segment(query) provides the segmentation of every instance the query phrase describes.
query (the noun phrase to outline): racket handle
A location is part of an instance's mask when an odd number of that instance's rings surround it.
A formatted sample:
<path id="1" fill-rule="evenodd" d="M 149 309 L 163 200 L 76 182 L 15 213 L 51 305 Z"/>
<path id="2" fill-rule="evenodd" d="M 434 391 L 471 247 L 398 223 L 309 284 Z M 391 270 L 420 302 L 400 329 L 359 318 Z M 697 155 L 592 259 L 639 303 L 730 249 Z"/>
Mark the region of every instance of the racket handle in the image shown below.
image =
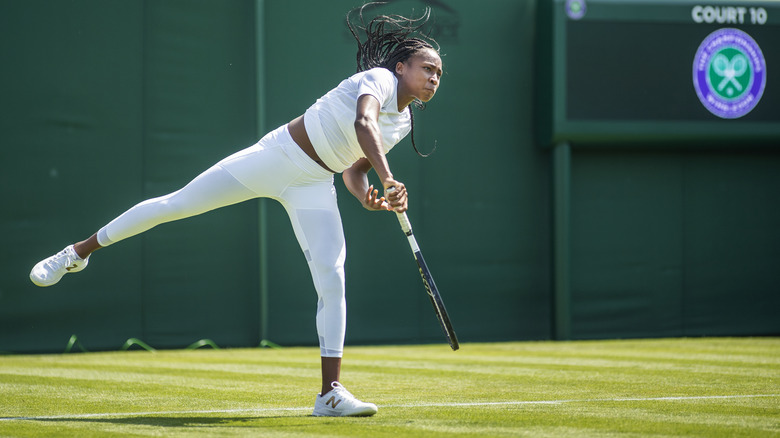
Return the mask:
<path id="1" fill-rule="evenodd" d="M 401 213 L 396 212 L 397 217 L 401 227 L 404 232 L 407 236 L 412 235 L 412 229 L 411 224 L 406 213 L 405 212 Z M 387 193 L 390 193 L 397 189 L 393 186 L 386 188 Z"/>
<path id="2" fill-rule="evenodd" d="M 404 213 L 396 213 L 399 222 L 402 229 L 407 236 L 412 235 L 412 229 L 411 224 L 405 211 Z"/>

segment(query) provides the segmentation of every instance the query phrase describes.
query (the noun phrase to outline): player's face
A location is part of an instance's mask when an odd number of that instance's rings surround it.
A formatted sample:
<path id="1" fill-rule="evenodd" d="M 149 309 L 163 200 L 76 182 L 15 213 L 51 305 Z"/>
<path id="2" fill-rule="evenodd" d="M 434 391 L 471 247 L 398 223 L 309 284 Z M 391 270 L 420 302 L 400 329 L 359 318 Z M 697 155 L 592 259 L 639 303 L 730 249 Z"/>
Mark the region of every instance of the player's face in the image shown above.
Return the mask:
<path id="1" fill-rule="evenodd" d="M 399 101 L 404 97 L 415 98 L 427 103 L 433 98 L 439 86 L 442 73 L 442 62 L 438 53 L 432 49 L 423 49 L 412 56 L 402 63 L 398 63 L 396 67 L 396 73 L 399 80 Z"/>

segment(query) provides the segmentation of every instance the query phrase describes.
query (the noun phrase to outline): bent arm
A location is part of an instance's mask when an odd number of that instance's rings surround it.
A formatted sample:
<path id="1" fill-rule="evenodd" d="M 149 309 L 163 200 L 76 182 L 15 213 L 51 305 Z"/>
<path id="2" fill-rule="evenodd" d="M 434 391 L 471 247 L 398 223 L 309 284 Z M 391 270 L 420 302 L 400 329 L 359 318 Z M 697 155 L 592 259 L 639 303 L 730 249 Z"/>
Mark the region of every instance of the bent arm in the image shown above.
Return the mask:
<path id="1" fill-rule="evenodd" d="M 342 172 L 342 178 L 346 187 L 355 198 L 357 198 L 366 209 L 371 210 L 387 210 L 391 209 L 390 205 L 386 202 L 384 197 L 378 197 L 378 190 L 374 189 L 373 185 L 369 185 L 367 173 L 371 168 L 370 162 L 365 158 L 361 158 L 349 168 Z"/>
<path id="2" fill-rule="evenodd" d="M 392 186 L 395 182 L 384 153 L 383 143 L 379 126 L 378 120 L 380 109 L 380 103 L 374 96 L 368 95 L 363 95 L 358 98 L 355 123 L 354 124 L 358 142 L 370 166 L 374 168 L 382 183 L 385 188 Z"/>
<path id="3" fill-rule="evenodd" d="M 368 188 L 367 173 L 373 167 L 382 183 L 389 208 L 399 212 L 407 211 L 407 195 L 405 186 L 400 182 L 394 179 L 384 152 L 383 143 L 378 121 L 380 109 L 380 103 L 373 95 L 363 95 L 358 98 L 356 110 L 355 128 L 357 139 L 366 158 L 359 160 L 349 170 L 354 172 L 354 174 L 344 176 L 346 185 L 349 178 L 356 191 L 350 190 L 363 204 L 368 209 L 384 209 L 385 205 L 377 208 L 385 198 L 376 199 L 376 194 L 371 192 L 373 187 Z M 388 194 L 386 189 L 394 186 L 396 190 Z"/>
<path id="4" fill-rule="evenodd" d="M 342 177 L 345 185 L 352 195 L 361 200 L 369 188 L 369 184 L 367 174 L 372 167 L 366 158 L 361 158 L 350 167 L 342 172 Z"/>

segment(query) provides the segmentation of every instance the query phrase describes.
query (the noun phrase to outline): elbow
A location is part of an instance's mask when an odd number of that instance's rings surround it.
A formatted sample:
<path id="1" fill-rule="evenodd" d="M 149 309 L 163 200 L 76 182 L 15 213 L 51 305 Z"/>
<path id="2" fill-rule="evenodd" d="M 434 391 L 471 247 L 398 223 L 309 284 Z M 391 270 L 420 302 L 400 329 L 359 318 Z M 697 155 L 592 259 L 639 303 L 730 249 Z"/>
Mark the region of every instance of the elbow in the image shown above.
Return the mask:
<path id="1" fill-rule="evenodd" d="M 365 131 L 370 128 L 369 127 L 369 119 L 364 117 L 357 117 L 354 123 L 354 127 L 356 131 L 356 132 L 360 133 L 361 131 Z"/>
<path id="2" fill-rule="evenodd" d="M 363 132 L 372 132 L 378 130 L 377 122 L 368 116 L 359 116 L 355 118 L 354 127 L 357 133 Z"/>

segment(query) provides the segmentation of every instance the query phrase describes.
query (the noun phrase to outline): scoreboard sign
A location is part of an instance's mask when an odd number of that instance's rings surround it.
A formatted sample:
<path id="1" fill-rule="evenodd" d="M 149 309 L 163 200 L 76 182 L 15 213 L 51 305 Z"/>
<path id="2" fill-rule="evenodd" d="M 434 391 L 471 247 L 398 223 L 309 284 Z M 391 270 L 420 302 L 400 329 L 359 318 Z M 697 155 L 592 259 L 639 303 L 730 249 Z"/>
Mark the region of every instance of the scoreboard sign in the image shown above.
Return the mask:
<path id="1" fill-rule="evenodd" d="M 703 2 L 683 0 L 553 0 L 540 7 L 541 80 L 547 84 L 541 95 L 547 109 L 540 124 L 546 127 L 546 141 L 596 142 L 621 141 L 652 142 L 658 141 L 711 142 L 741 140 L 780 143 L 780 1 L 733 1 Z"/>

